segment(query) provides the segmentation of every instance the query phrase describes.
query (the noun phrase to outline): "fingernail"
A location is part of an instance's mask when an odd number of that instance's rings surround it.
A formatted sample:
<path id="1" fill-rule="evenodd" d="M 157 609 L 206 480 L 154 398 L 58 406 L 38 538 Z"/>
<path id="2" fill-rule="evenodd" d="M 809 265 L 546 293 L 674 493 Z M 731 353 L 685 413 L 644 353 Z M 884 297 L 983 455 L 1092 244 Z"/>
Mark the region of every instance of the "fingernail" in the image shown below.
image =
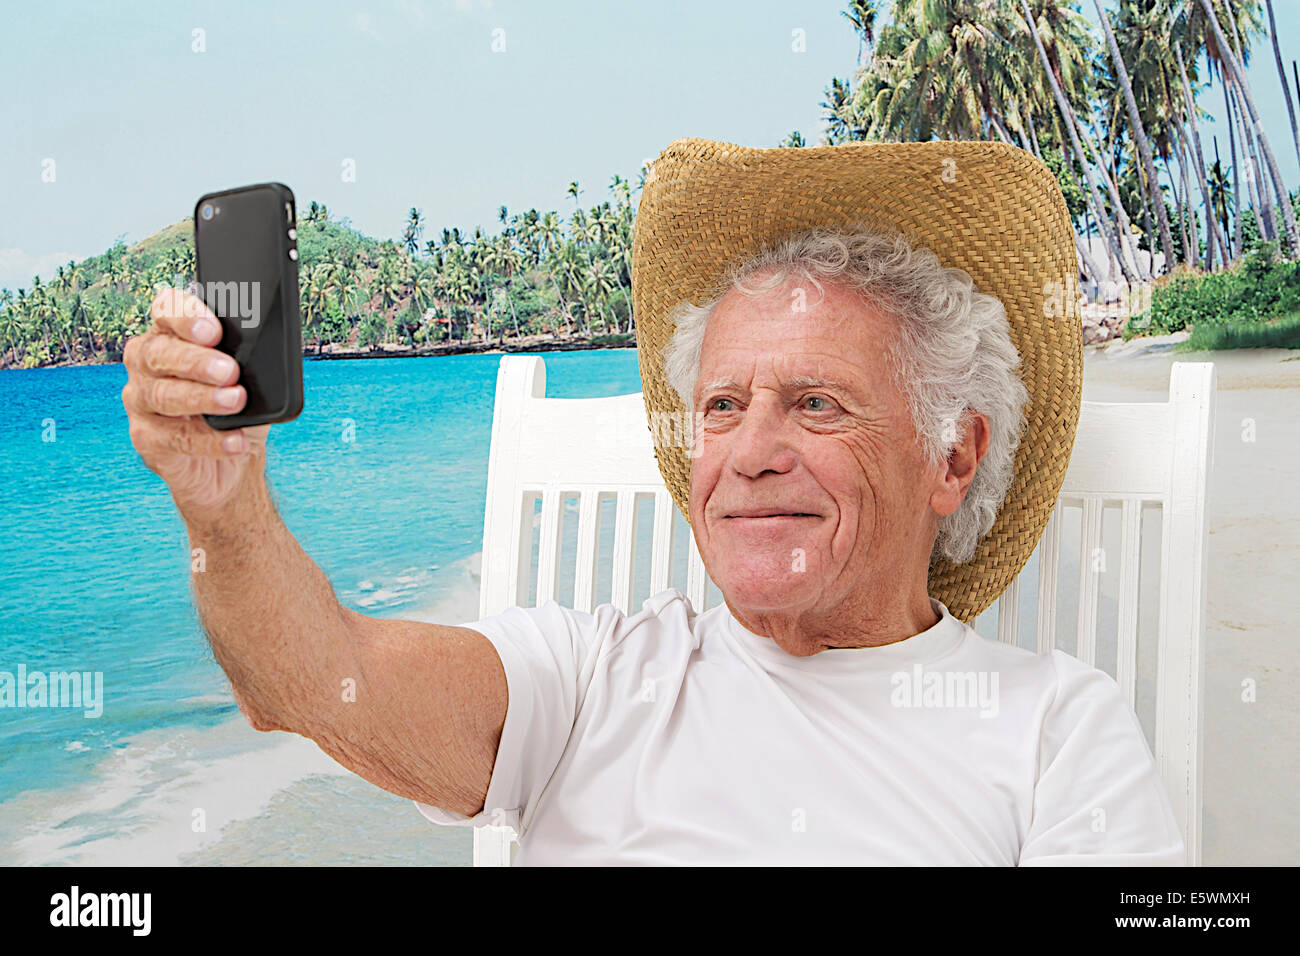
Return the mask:
<path id="1" fill-rule="evenodd" d="M 243 437 L 242 433 L 237 432 L 226 436 L 222 440 L 222 446 L 225 451 L 232 453 L 242 450 L 243 441 Z"/>
<path id="2" fill-rule="evenodd" d="M 236 367 L 233 359 L 225 356 L 219 356 L 209 360 L 206 366 L 206 370 L 209 377 L 219 380 L 225 379 Z"/>
<path id="3" fill-rule="evenodd" d="M 204 339 L 209 338 L 218 330 L 218 326 L 208 318 L 200 318 L 195 320 L 192 326 L 192 332 L 195 337 Z"/>
<path id="4" fill-rule="evenodd" d="M 237 386 L 232 386 L 218 389 L 215 394 L 216 401 L 223 406 L 234 408 L 238 403 L 240 395 L 240 390 Z"/>

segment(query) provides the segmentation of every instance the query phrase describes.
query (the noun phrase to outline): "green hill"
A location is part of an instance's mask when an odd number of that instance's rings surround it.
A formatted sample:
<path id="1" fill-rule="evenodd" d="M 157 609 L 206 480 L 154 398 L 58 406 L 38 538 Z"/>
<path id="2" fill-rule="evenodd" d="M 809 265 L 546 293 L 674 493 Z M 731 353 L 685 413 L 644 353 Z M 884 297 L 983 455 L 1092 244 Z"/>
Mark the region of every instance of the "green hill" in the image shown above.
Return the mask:
<path id="1" fill-rule="evenodd" d="M 520 340 L 534 335 L 589 337 L 631 332 L 630 249 L 633 217 L 627 181 L 613 177 L 614 202 L 576 210 L 565 224 L 554 210 L 541 215 L 534 208 L 512 218 L 501 208 L 502 229 L 494 235 L 443 228 L 438 238 L 421 244 L 424 217 L 412 207 L 402 243 L 365 236 L 315 202 L 299 212 L 300 296 L 305 352 L 402 346 L 419 350 L 436 344 Z M 102 254 L 62 265 L 49 283 L 35 277 L 27 288 L 0 290 L 0 368 L 120 361 L 125 340 L 148 329 L 148 308 L 158 288 L 183 287 L 194 278 L 193 219 L 185 218 L 130 246 L 120 242 Z"/>

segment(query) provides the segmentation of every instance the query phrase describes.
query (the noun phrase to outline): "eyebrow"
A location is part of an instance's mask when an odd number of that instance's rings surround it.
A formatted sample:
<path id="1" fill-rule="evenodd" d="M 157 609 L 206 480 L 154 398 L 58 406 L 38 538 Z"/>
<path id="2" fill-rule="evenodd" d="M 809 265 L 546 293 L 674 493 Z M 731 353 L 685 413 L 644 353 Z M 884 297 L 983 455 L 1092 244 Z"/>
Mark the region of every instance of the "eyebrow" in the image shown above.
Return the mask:
<path id="1" fill-rule="evenodd" d="M 782 384 L 788 389 L 813 388 L 836 389 L 852 394 L 856 394 L 853 386 L 845 382 L 805 375 L 793 377 Z M 744 387 L 732 379 L 719 379 L 702 384 L 702 390 L 707 392 L 721 389 L 743 391 Z"/>
<path id="2" fill-rule="evenodd" d="M 855 391 L 851 384 L 839 381 L 811 376 L 796 376 L 786 384 L 791 388 L 818 388 L 835 389 L 850 393 Z"/>
<path id="3" fill-rule="evenodd" d="M 729 379 L 719 379 L 700 384 L 701 390 L 707 392 L 721 389 L 732 390 L 740 390 L 741 386 L 733 380 Z"/>

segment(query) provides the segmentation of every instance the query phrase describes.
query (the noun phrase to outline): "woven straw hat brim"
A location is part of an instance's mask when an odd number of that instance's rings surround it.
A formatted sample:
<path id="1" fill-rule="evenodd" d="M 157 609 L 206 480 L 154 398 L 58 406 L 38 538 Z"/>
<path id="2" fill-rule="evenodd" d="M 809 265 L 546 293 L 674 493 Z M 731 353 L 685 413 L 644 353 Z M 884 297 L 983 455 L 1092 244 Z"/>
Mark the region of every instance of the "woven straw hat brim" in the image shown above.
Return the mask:
<path id="1" fill-rule="evenodd" d="M 632 283 L 640 371 L 647 414 L 687 415 L 664 373 L 663 350 L 672 336 L 672 309 L 685 299 L 701 305 L 737 263 L 792 234 L 815 227 L 866 227 L 903 234 L 913 244 L 931 249 L 945 265 L 966 270 L 979 290 L 997 296 L 1004 305 L 1029 396 L 1013 480 L 992 530 L 981 539 L 972 559 L 959 565 L 936 557 L 930 568 L 929 593 L 968 623 L 995 600 L 1019 572 L 1038 541 L 1059 495 L 1072 449 L 1081 399 L 1082 351 L 1076 247 L 1064 198 L 1050 170 L 1027 151 L 1002 143 L 955 141 L 916 143 L 855 143 L 836 146 L 758 149 L 690 137 L 671 143 L 650 166 L 640 199 L 633 238 Z M 658 467 L 677 507 L 688 520 L 690 460 L 683 442 L 665 440 L 669 430 L 652 426 Z"/>

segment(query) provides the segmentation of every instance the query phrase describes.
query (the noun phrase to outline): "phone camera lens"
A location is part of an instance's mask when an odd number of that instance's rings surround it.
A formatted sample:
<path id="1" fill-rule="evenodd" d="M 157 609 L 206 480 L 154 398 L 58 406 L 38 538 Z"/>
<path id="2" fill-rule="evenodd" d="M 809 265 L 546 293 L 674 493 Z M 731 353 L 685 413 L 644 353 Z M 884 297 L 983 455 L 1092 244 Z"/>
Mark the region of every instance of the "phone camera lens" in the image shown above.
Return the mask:
<path id="1" fill-rule="evenodd" d="M 201 210 L 202 217 L 206 220 L 210 220 L 213 216 L 213 206 L 210 204 L 205 204 Z"/>

